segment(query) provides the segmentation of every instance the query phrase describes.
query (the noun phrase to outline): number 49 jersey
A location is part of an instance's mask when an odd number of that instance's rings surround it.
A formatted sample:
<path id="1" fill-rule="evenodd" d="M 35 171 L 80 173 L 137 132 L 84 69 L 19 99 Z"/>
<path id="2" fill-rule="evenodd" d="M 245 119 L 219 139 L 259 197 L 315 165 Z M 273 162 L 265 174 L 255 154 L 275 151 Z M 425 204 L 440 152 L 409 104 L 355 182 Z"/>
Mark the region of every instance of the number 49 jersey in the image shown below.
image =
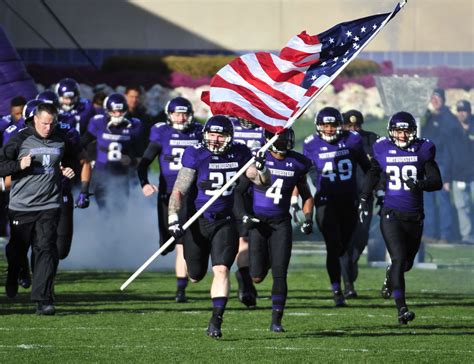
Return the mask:
<path id="1" fill-rule="evenodd" d="M 149 141 L 158 145 L 159 149 L 160 181 L 159 186 L 160 192 L 171 193 L 179 171 L 182 167 L 181 161 L 184 151 L 189 146 L 197 145 L 202 139 L 202 124 L 195 122 L 190 129 L 185 132 L 174 129 L 166 123 L 157 123 L 151 128 Z"/>
<path id="2" fill-rule="evenodd" d="M 271 186 L 261 186 L 253 185 L 253 211 L 257 216 L 261 216 L 275 218 L 282 218 L 289 215 L 291 196 L 294 188 L 303 177 L 304 179 L 311 166 L 311 161 L 301 154 L 294 151 L 288 151 L 284 159 L 280 160 L 274 157 L 267 150 L 266 155 L 266 165 L 269 169 L 271 174 Z"/>
<path id="3" fill-rule="evenodd" d="M 411 191 L 404 181 L 410 178 L 417 180 L 424 178 L 424 164 L 430 160 L 434 160 L 436 152 L 435 146 L 431 141 L 424 139 L 417 139 L 408 149 L 401 149 L 396 147 L 388 138 L 384 137 L 377 140 L 373 147 L 374 157 L 379 164 L 386 176 L 386 188 L 384 202 L 385 207 L 407 212 L 423 212 L 423 191 Z"/>
<path id="4" fill-rule="evenodd" d="M 352 132 L 342 134 L 344 135 L 338 141 L 332 144 L 325 141 L 316 135 L 311 135 L 305 139 L 303 149 L 303 154 L 312 160 L 317 172 L 316 180 L 313 182 L 317 191 L 317 200 L 325 200 L 329 198 L 357 198 L 356 168 L 356 164 L 360 164 L 364 169 L 364 164 L 368 169 L 370 165 L 363 148 L 363 142 L 361 137 L 358 133 Z"/>
<path id="5" fill-rule="evenodd" d="M 206 148 L 200 144 L 186 149 L 182 158 L 182 163 L 183 167 L 191 168 L 196 171 L 197 196 L 195 200 L 195 208 L 199 209 L 223 186 L 252 158 L 251 151 L 244 144 L 234 143 L 228 151 L 222 155 L 214 155 Z M 210 213 L 220 213 L 225 212 L 231 214 L 232 210 L 234 197 L 233 193 L 236 183 L 233 183 L 206 211 Z"/>

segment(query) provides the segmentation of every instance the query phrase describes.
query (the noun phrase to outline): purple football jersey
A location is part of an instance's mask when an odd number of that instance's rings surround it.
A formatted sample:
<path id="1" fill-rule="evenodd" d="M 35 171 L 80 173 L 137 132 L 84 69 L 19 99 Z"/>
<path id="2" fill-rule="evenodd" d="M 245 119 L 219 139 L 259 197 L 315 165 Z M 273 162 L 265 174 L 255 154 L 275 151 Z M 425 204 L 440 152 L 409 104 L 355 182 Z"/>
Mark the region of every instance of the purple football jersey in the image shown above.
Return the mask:
<path id="1" fill-rule="evenodd" d="M 159 189 L 161 193 L 171 193 L 177 176 L 180 169 L 182 168 L 181 159 L 186 148 L 198 144 L 202 139 L 202 125 L 196 122 L 188 130 L 184 131 L 176 130 L 166 123 L 158 123 L 153 126 L 150 131 L 150 143 L 157 143 L 160 147 L 159 163 L 160 167 L 160 178 Z"/>
<path id="2" fill-rule="evenodd" d="M 12 123 L 4 130 L 2 140 L 2 145 L 6 145 L 6 144 L 10 139 L 12 137 L 17 134 L 19 130 L 23 129 L 25 126 L 25 122 L 23 118 L 20 118 L 16 123 Z"/>
<path id="3" fill-rule="evenodd" d="M 265 144 L 264 131 L 263 127 L 258 127 L 253 129 L 247 128 L 242 127 L 238 119 L 234 118 L 231 118 L 234 128 L 234 142 L 240 143 L 245 145 L 252 151 L 257 151 Z"/>
<path id="4" fill-rule="evenodd" d="M 105 115 L 97 115 L 90 120 L 88 127 L 88 132 L 95 136 L 97 143 L 97 149 L 95 168 L 100 169 L 108 169 L 127 174 L 128 168 L 122 165 L 122 157 L 125 155 L 130 157 L 134 156 L 136 143 L 140 142 L 141 130 L 141 122 L 137 119 L 125 120 L 120 125 L 107 127 L 108 119 Z"/>
<path id="5" fill-rule="evenodd" d="M 380 165 L 383 171 L 386 175 L 386 187 L 384 203 L 385 207 L 407 212 L 423 212 L 423 191 L 413 191 L 402 181 L 412 177 L 415 180 L 424 179 L 424 165 L 427 161 L 434 160 L 436 152 L 435 146 L 431 141 L 424 139 L 417 139 L 408 149 L 402 149 L 395 146 L 390 139 L 384 137 L 377 140 L 373 147 L 374 157 Z"/>
<path id="6" fill-rule="evenodd" d="M 294 188 L 302 177 L 306 175 L 311 166 L 311 161 L 301 154 L 294 151 L 289 151 L 283 160 L 279 160 L 274 157 L 267 150 L 266 155 L 266 165 L 269 169 L 271 173 L 271 186 L 261 186 L 253 185 L 253 211 L 257 216 L 261 216 L 278 218 L 288 216 L 290 207 L 291 196 Z"/>
<path id="7" fill-rule="evenodd" d="M 357 193 L 356 174 L 357 168 L 356 164 L 360 162 L 361 159 L 366 157 L 361 136 L 355 132 L 344 133 L 338 141 L 332 144 L 325 141 L 317 135 L 311 135 L 305 139 L 303 149 L 303 154 L 312 160 L 317 172 L 316 181 L 313 181 L 317 191 L 317 198 L 323 200 L 330 198 L 357 198 Z"/>
<path id="8" fill-rule="evenodd" d="M 206 148 L 200 144 L 186 149 L 183 155 L 182 162 L 183 167 L 191 168 L 197 172 L 196 178 L 197 192 L 197 196 L 195 200 L 195 205 L 196 209 L 200 208 L 229 180 L 252 158 L 251 152 L 244 144 L 234 143 L 228 151 L 222 155 L 214 155 Z M 233 183 L 206 211 L 209 213 L 219 213 L 226 212 L 230 214 L 232 211 L 234 197 L 233 193 L 236 183 Z"/>
<path id="9" fill-rule="evenodd" d="M 96 113 L 92 103 L 89 99 L 80 98 L 79 102 L 73 110 L 67 112 L 60 109 L 58 118 L 61 123 L 66 123 L 79 131 L 81 135 L 87 130 L 88 124 L 90 120 Z"/>

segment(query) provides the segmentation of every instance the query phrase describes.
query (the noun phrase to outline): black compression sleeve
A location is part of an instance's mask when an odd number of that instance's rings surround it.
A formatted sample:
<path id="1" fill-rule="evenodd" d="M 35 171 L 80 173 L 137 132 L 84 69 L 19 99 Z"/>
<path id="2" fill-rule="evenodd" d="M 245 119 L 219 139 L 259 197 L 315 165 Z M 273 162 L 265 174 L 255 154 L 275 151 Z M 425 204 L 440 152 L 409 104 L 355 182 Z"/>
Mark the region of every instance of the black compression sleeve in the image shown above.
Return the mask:
<path id="1" fill-rule="evenodd" d="M 153 161 L 159 154 L 161 150 L 161 148 L 158 144 L 154 143 L 150 143 L 147 147 L 139 163 L 137 168 L 137 172 L 140 183 L 142 187 L 147 184 L 149 184 L 148 177 L 148 169 L 150 165 Z"/>
<path id="2" fill-rule="evenodd" d="M 424 191 L 430 192 L 440 190 L 443 184 L 440 171 L 436 161 L 432 160 L 426 162 L 424 166 L 425 170 L 425 178 L 418 181 L 418 186 Z"/>
<path id="3" fill-rule="evenodd" d="M 234 212 L 237 218 L 241 219 L 245 215 L 247 215 L 251 212 L 246 210 L 245 196 L 252 182 L 243 174 L 239 179 L 236 187 L 234 190 Z"/>
<path id="4" fill-rule="evenodd" d="M 360 197 L 366 200 L 372 195 L 372 191 L 379 182 L 382 169 L 380 165 L 375 158 L 372 158 L 371 162 L 371 166 L 366 174 L 362 190 Z"/>

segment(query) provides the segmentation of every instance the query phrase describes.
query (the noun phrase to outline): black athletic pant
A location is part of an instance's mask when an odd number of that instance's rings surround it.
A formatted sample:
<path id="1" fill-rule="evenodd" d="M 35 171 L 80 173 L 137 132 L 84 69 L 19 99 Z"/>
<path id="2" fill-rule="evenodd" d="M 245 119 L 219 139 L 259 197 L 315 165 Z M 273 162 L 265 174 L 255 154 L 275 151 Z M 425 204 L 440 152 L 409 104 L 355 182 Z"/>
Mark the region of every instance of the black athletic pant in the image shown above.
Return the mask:
<path id="1" fill-rule="evenodd" d="M 63 191 L 61 198 L 60 213 L 57 232 L 57 238 L 56 243 L 60 260 L 65 259 L 69 254 L 71 247 L 73 235 L 73 220 L 74 202 L 72 194 L 70 191 Z"/>
<path id="2" fill-rule="evenodd" d="M 210 254 L 212 266 L 220 265 L 224 265 L 230 269 L 234 261 L 238 251 L 238 234 L 234 217 L 228 216 L 226 217 L 218 217 L 214 220 L 203 217 L 198 218 L 186 231 L 184 238 L 184 256 L 186 263 L 189 277 L 194 280 L 199 281 L 206 275 Z"/>
<path id="3" fill-rule="evenodd" d="M 342 277 L 345 283 L 353 283 L 357 280 L 358 274 L 358 261 L 368 243 L 369 237 L 369 233 L 371 225 L 373 213 L 373 209 L 370 208 L 362 224 L 357 217 L 356 226 L 350 240 L 349 245 L 345 253 L 340 259 Z M 368 205 L 372 208 L 373 202 L 372 198 L 368 200 Z"/>
<path id="4" fill-rule="evenodd" d="M 34 301 L 43 301 L 54 302 L 53 291 L 54 280 L 59 260 L 56 243 L 57 235 L 57 229 L 59 218 L 59 208 L 30 212 L 22 212 L 9 210 L 11 237 L 6 249 L 7 253 L 8 267 L 9 273 L 12 272 L 17 275 L 22 259 L 26 256 L 30 243 L 32 247 L 32 254 L 34 257 L 34 265 L 33 280 L 31 298 Z"/>
<path id="5" fill-rule="evenodd" d="M 256 217 L 261 221 L 256 228 L 249 230 L 249 251 L 250 273 L 251 277 L 261 282 L 266 276 L 270 267 L 272 270 L 273 283 L 272 290 L 272 295 L 287 295 L 287 272 L 291 256 L 292 242 L 292 233 L 291 218 L 287 217 L 275 219 L 258 216 Z"/>
<path id="6" fill-rule="evenodd" d="M 316 221 L 325 241 L 327 252 L 326 266 L 331 283 L 341 283 L 341 271 L 340 258 L 349 247 L 350 240 L 356 226 L 357 220 L 357 201 L 342 198 L 329 200 L 325 203 L 316 207 Z"/>
<path id="7" fill-rule="evenodd" d="M 387 247 L 392 262 L 390 271 L 392 288 L 394 290 L 398 289 L 404 291 L 405 287 L 404 273 L 410 270 L 413 266 L 414 260 L 420 246 L 423 227 L 423 213 L 403 213 L 395 210 L 383 208 L 380 221 L 381 231 Z"/>

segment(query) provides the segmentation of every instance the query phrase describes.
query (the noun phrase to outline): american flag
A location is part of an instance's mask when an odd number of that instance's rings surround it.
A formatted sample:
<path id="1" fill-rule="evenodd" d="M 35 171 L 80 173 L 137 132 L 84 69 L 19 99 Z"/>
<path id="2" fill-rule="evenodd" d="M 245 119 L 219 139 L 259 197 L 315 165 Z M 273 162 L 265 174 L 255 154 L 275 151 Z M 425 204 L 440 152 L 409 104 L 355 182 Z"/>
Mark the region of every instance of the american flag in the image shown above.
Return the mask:
<path id="1" fill-rule="evenodd" d="M 243 118 L 251 121 L 272 132 L 277 132 L 288 126 L 287 122 L 291 117 L 300 116 L 317 94 L 341 72 L 373 38 L 387 22 L 395 16 L 404 4 L 404 2 L 397 5 L 393 12 L 376 15 L 341 23 L 320 34 L 311 36 L 304 31 L 291 39 L 278 56 L 267 52 L 261 52 L 246 54 L 237 58 L 225 66 L 212 78 L 210 92 L 203 92 L 201 99 L 209 105 L 213 114 L 224 114 Z"/>

